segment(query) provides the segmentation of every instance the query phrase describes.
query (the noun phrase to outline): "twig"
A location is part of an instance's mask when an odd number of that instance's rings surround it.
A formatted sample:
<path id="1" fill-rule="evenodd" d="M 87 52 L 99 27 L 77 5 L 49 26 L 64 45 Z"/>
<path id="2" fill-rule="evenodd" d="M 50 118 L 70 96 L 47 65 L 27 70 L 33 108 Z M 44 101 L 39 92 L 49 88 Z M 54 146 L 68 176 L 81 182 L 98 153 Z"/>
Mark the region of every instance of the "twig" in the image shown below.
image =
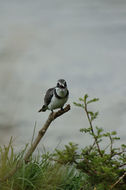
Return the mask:
<path id="1" fill-rule="evenodd" d="M 98 151 L 101 157 L 103 157 L 103 156 L 100 149 L 97 139 L 97 138 L 94 131 L 91 120 L 89 116 L 89 114 L 87 109 L 87 105 L 86 102 L 84 108 L 89 122 L 93 136 L 98 149 Z"/>
<path id="2" fill-rule="evenodd" d="M 124 167 L 122 166 L 126 166 L 126 163 L 124 163 L 120 165 L 119 168 Z"/>
<path id="3" fill-rule="evenodd" d="M 111 184 L 110 190 L 112 190 L 122 179 L 126 176 L 126 172 L 124 172 L 124 173 L 112 186 Z"/>
<path id="4" fill-rule="evenodd" d="M 89 154 L 91 152 L 95 144 L 95 140 L 94 142 L 90 148 L 88 152 Z"/>
<path id="5" fill-rule="evenodd" d="M 31 145 L 31 146 L 27 152 L 26 153 L 24 157 L 25 164 L 26 163 L 28 163 L 29 159 L 33 153 L 40 141 L 46 132 L 52 121 L 53 121 L 58 117 L 62 115 L 70 110 L 70 105 L 68 105 L 62 110 L 60 110 L 56 112 L 50 113 L 47 120 L 46 121 L 44 125 L 38 133 L 38 135 L 34 141 Z M 7 180 L 15 174 L 17 170 L 21 167 L 23 162 L 21 161 L 19 161 L 13 169 L 1 180 L 0 181 L 5 181 Z"/>
<path id="6" fill-rule="evenodd" d="M 112 152 L 113 148 L 113 140 L 111 136 L 112 135 L 109 135 L 110 143 L 110 154 L 112 157 L 113 154 L 113 150 Z"/>

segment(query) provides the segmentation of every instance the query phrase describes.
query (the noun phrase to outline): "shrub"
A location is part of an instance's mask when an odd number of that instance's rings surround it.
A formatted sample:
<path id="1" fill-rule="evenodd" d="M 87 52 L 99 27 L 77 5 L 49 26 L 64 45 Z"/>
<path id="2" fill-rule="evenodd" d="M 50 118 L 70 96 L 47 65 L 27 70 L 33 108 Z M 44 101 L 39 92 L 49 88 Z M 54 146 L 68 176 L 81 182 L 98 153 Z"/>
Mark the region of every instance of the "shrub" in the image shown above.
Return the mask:
<path id="1" fill-rule="evenodd" d="M 58 162 L 62 164 L 68 164 L 73 165 L 78 169 L 83 172 L 88 176 L 88 180 L 90 183 L 92 187 L 96 187 L 97 190 L 107 190 L 112 187 L 110 186 L 117 181 L 122 174 L 126 171 L 124 166 L 126 165 L 126 145 L 122 144 L 121 147 L 114 147 L 114 142 L 120 139 L 117 135 L 116 131 L 108 132 L 104 132 L 103 128 L 99 128 L 98 126 L 94 126 L 94 121 L 97 117 L 98 116 L 98 112 L 94 112 L 89 110 L 88 107 L 89 104 L 96 102 L 100 99 L 96 98 L 89 100 L 89 98 L 87 94 L 83 98 L 79 98 L 79 103 L 74 102 L 74 105 L 81 108 L 85 111 L 89 124 L 89 127 L 80 129 L 80 132 L 85 134 L 89 134 L 91 138 L 91 141 L 93 138 L 93 142 L 92 144 L 81 149 L 79 149 L 78 145 L 73 143 L 69 143 L 69 145 L 66 145 L 64 150 L 56 150 L 55 159 Z M 124 176 L 123 180 L 120 181 L 113 189 L 123 190 L 126 189 L 125 176 Z M 107 143 L 105 147 L 101 146 L 101 142 L 102 142 L 107 139 Z"/>

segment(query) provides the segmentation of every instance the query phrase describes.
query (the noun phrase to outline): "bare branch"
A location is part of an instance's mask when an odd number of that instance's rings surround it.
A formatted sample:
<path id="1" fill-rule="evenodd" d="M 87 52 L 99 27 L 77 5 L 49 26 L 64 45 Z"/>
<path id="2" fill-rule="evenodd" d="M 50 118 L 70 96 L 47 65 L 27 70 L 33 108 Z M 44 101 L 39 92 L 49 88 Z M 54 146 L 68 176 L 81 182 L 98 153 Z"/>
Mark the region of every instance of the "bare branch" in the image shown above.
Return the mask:
<path id="1" fill-rule="evenodd" d="M 66 112 L 70 110 L 70 105 L 68 105 L 62 110 L 60 110 L 56 112 L 50 113 L 50 114 L 47 120 L 42 128 L 39 132 L 37 137 L 34 141 L 33 143 L 24 157 L 25 162 L 28 162 L 29 159 L 32 154 L 36 148 L 42 138 L 46 132 L 52 121 L 56 119 L 56 118 L 60 116 Z"/>

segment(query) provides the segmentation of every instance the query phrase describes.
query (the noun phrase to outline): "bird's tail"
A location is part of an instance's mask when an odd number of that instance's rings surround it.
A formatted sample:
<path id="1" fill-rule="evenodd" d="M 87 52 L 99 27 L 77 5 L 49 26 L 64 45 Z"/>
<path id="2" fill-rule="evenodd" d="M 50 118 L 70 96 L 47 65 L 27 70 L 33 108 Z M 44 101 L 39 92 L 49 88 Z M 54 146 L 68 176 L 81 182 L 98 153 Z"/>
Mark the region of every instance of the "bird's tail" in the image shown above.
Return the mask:
<path id="1" fill-rule="evenodd" d="M 43 107 L 37 112 L 45 112 L 47 110 L 47 106 L 45 105 L 41 106 Z"/>

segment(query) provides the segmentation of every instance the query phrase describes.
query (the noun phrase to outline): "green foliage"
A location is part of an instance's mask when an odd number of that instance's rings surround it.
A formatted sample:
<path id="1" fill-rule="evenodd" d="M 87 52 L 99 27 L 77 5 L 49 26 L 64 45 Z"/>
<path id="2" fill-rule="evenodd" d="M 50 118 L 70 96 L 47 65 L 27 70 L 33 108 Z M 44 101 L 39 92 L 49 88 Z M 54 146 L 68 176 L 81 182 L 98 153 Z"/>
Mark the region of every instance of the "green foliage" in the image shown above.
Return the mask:
<path id="1" fill-rule="evenodd" d="M 10 177 L 7 181 L 3 182 L 0 181 L 0 190 L 80 190 L 80 189 L 83 185 L 85 180 L 86 180 L 85 174 L 82 172 L 78 172 L 76 168 L 68 165 L 62 165 L 59 163 L 53 161 L 53 154 L 47 152 L 41 156 L 39 154 L 36 156 L 31 158 L 30 163 L 29 161 L 26 165 L 23 161 L 22 166 L 11 178 Z M 0 179 L 2 179 L 15 165 L 20 159 L 21 162 L 24 153 L 25 153 L 26 148 L 18 154 L 14 154 L 14 152 L 12 144 L 12 139 L 11 139 L 8 146 L 0 147 Z M 74 151 L 75 147 L 70 142 L 71 152 L 69 152 L 69 148 L 67 145 L 66 148 L 70 154 L 68 155 L 72 155 Z"/>
<path id="2" fill-rule="evenodd" d="M 93 126 L 93 121 L 97 118 L 98 114 L 98 111 L 95 112 L 88 110 L 88 104 L 90 104 L 99 100 L 98 98 L 95 98 L 88 100 L 89 96 L 86 94 L 83 98 L 79 98 L 79 103 L 74 102 L 74 105 L 84 109 L 85 112 L 89 123 L 89 127 L 85 128 L 81 128 L 80 131 L 81 133 L 88 134 L 91 136 L 91 141 L 93 138 L 93 142 L 92 144 L 81 149 L 76 145 L 71 143 L 67 146 L 65 146 L 65 149 L 61 151 L 57 150 L 56 149 L 55 160 L 56 158 L 58 163 L 59 162 L 65 164 L 69 164 L 73 165 L 78 169 L 83 172 L 88 176 L 88 182 L 89 180 L 91 186 L 96 188 L 98 190 L 108 190 L 112 184 L 116 182 L 119 178 L 125 171 L 124 165 L 125 167 L 126 163 L 126 145 L 122 144 L 121 147 L 116 148 L 114 145 L 115 141 L 119 140 L 120 139 L 117 135 L 116 131 L 108 132 L 104 132 L 103 128 L 99 128 L 98 126 Z M 126 187 L 125 181 L 124 179 L 113 188 L 115 189 L 124 190 Z M 105 144 L 105 145 L 101 145 L 101 142 Z M 107 143 L 106 145 L 106 141 L 107 139 Z M 105 139 L 105 143 L 104 142 Z"/>
<path id="3" fill-rule="evenodd" d="M 68 163 L 70 164 L 74 162 L 74 159 L 75 161 L 78 157 L 78 155 L 76 151 L 78 149 L 78 145 L 77 144 L 69 143 L 69 145 L 65 145 L 65 149 L 63 151 L 61 150 L 56 149 L 55 151 L 57 152 L 53 155 L 58 155 L 59 156 L 59 160 L 61 160 L 61 163 L 65 164 Z"/>
<path id="4" fill-rule="evenodd" d="M 26 146 L 20 153 L 16 154 L 15 155 L 14 150 L 12 144 L 12 136 L 8 145 L 9 146 L 4 146 L 6 145 L 2 146 L 4 147 L 0 146 L 0 179 L 1 179 L 13 168 L 14 168 L 19 161 L 20 160 L 21 160 L 27 147 L 27 144 Z"/>

